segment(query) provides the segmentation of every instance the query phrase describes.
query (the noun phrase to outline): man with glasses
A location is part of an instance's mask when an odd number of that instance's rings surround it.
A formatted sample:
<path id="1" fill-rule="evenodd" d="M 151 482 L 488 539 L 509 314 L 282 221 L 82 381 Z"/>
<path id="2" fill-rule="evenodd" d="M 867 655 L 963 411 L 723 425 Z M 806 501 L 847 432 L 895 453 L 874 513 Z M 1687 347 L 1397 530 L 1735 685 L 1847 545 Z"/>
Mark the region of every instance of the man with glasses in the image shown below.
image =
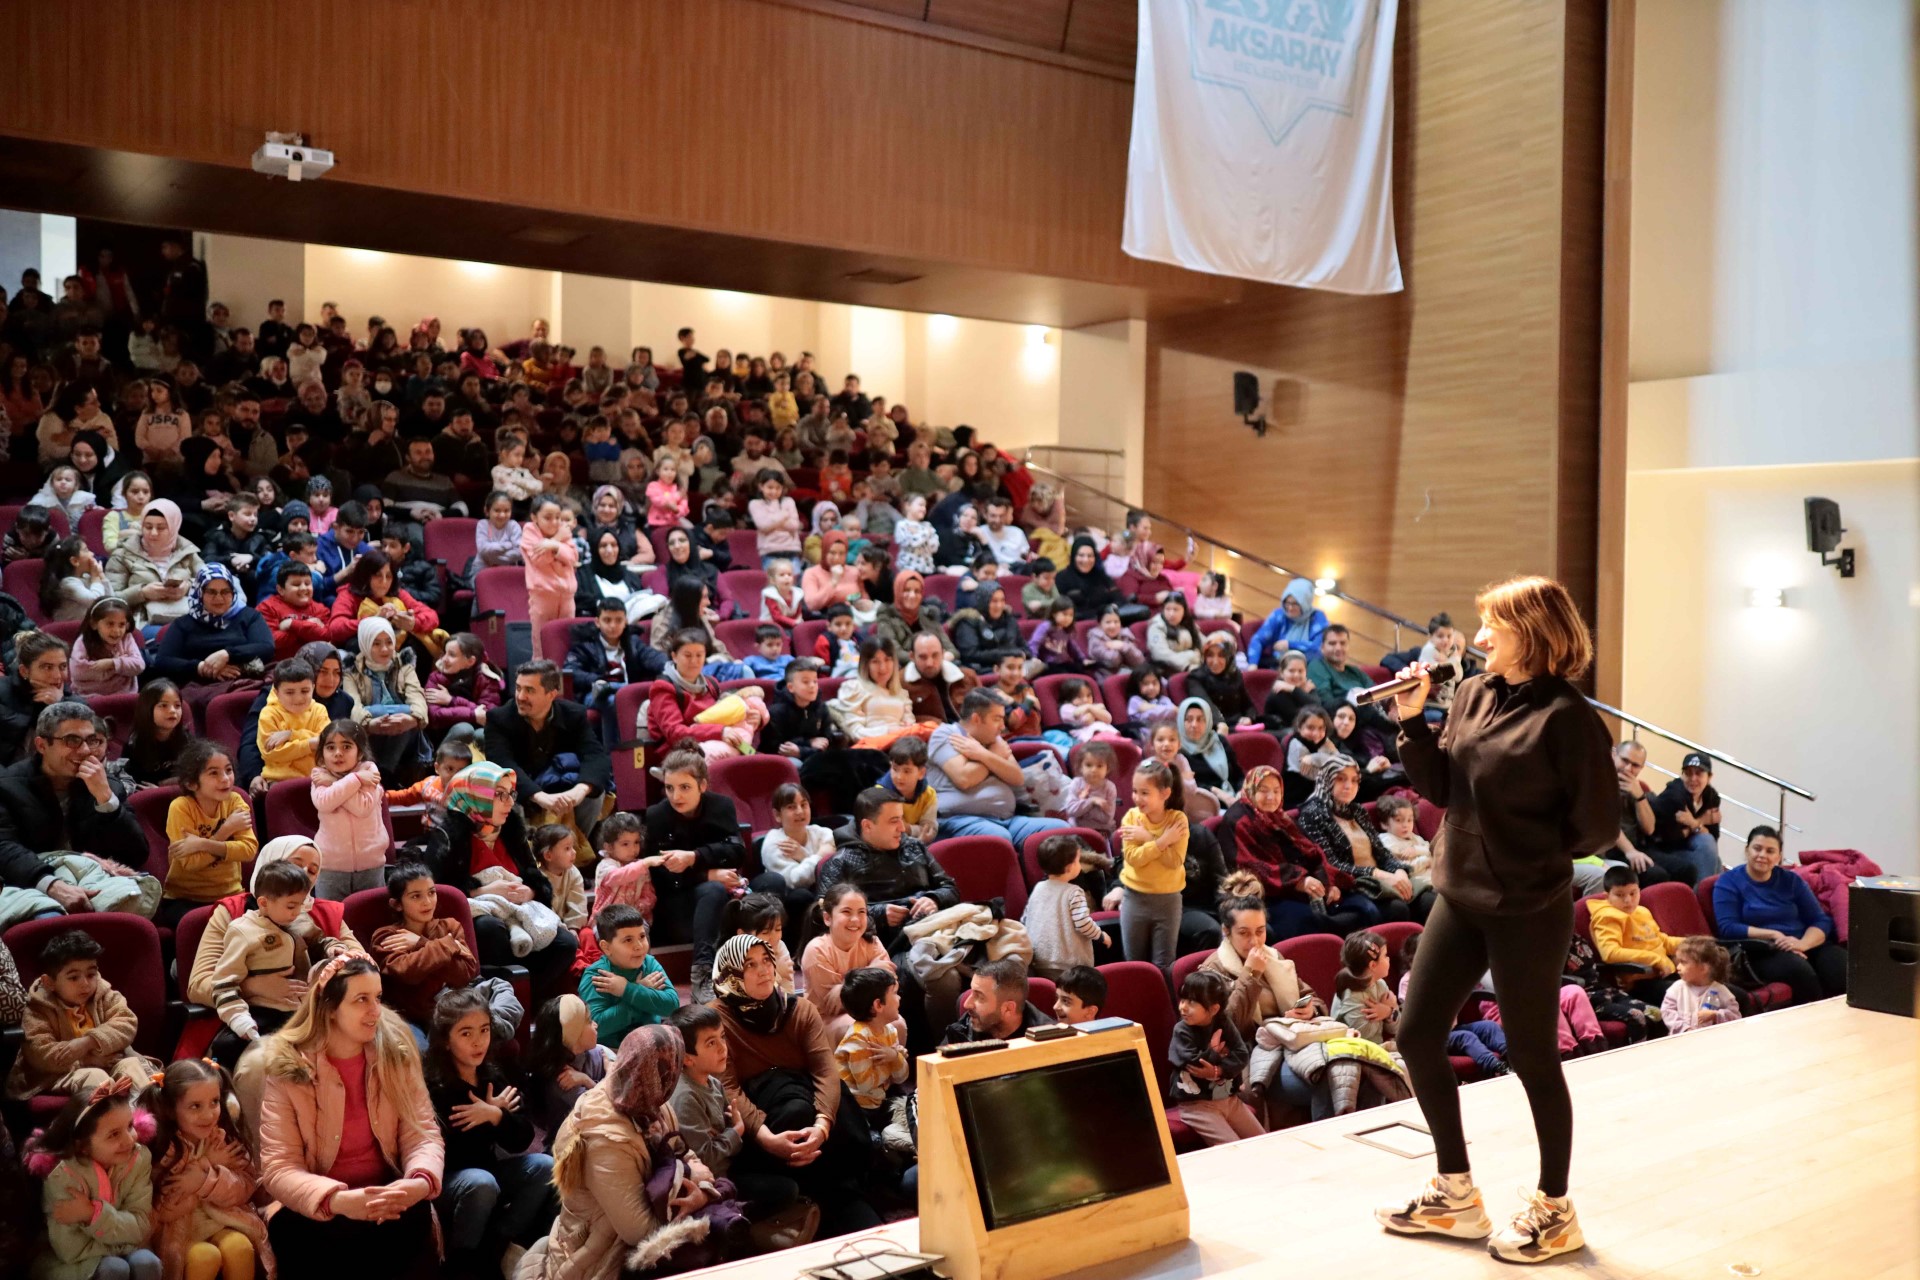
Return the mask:
<path id="1" fill-rule="evenodd" d="M 93 892 L 57 877 L 42 855 L 75 850 L 92 856 L 110 874 L 131 876 L 147 859 L 147 842 L 139 822 L 124 802 L 129 789 L 110 780 L 105 765 L 106 722 L 83 702 L 63 700 L 46 708 L 37 719 L 30 756 L 0 771 L 0 883 L 13 887 L 38 889 L 71 913 L 91 911 Z"/>

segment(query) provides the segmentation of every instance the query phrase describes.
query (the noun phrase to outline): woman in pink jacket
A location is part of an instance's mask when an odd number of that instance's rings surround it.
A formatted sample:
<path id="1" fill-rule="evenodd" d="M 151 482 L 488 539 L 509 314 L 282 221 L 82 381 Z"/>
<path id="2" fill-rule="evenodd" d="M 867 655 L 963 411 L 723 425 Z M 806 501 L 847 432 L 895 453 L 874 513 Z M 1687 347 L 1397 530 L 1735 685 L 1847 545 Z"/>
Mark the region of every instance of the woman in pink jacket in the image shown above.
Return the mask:
<path id="1" fill-rule="evenodd" d="M 291 1020 L 248 1054 L 262 1081 L 258 1125 L 262 1186 L 283 1207 L 268 1223 L 281 1280 L 337 1280 L 345 1268 L 359 1280 L 396 1280 L 433 1277 L 438 1271 L 431 1205 L 441 1189 L 445 1148 L 413 1039 L 399 1015 L 381 1006 L 381 975 L 368 956 L 357 952 L 335 956 L 313 971 L 306 996 Z"/>

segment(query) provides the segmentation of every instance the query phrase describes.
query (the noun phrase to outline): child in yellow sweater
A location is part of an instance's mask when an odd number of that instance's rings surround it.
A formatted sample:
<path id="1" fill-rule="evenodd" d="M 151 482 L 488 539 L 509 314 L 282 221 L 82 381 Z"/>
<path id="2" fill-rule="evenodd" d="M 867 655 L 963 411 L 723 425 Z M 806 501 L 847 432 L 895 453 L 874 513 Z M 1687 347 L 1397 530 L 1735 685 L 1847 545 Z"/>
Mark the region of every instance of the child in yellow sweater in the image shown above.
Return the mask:
<path id="1" fill-rule="evenodd" d="M 1121 917 L 1122 944 L 1128 960 L 1149 960 L 1164 971 L 1170 971 L 1176 953 L 1186 879 L 1185 865 L 1189 830 L 1183 807 L 1180 780 L 1165 763 L 1150 759 L 1142 762 L 1131 781 L 1134 807 L 1127 812 L 1118 830 L 1123 849 Z"/>
<path id="2" fill-rule="evenodd" d="M 273 673 L 273 688 L 258 720 L 257 739 L 263 762 L 261 779 L 268 783 L 289 779 L 307 779 L 317 764 L 316 752 L 318 739 L 331 720 L 324 706 L 314 700 L 314 673 L 309 664 L 297 657 L 279 663 Z"/>
<path id="3" fill-rule="evenodd" d="M 172 802 L 167 816 L 168 866 L 161 902 L 154 918 L 157 924 L 173 928 L 194 908 L 242 892 L 241 868 L 257 854 L 258 845 L 247 795 L 236 787 L 233 764 L 224 747 L 203 739 L 194 739 L 182 751 L 177 764 L 177 780 L 184 794 Z"/>
<path id="4" fill-rule="evenodd" d="M 1604 875 L 1605 900 L 1589 904 L 1592 939 L 1599 959 L 1603 964 L 1640 964 L 1649 967 L 1649 975 L 1630 977 L 1623 983 L 1635 998 L 1653 1004 L 1659 1001 L 1673 981 L 1677 969 L 1673 959 L 1684 939 L 1664 934 L 1648 909 L 1641 906 L 1638 876 L 1629 866 L 1611 866 Z"/>

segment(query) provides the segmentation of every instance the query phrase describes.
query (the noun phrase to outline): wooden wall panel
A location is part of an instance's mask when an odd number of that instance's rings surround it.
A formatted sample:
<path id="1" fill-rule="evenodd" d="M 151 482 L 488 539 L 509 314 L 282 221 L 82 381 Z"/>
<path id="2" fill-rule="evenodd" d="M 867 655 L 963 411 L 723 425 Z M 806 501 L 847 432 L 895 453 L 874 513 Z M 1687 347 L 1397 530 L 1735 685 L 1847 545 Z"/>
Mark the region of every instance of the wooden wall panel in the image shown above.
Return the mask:
<path id="1" fill-rule="evenodd" d="M 1561 575 L 1591 609 L 1596 441 L 1597 256 L 1598 200 L 1598 72 L 1584 65 L 1600 53 L 1590 0 L 1518 5 L 1510 0 L 1462 0 L 1404 8 L 1396 60 L 1396 209 L 1406 293 L 1394 298 L 1355 298 L 1302 290 L 1252 289 L 1240 304 L 1150 324 L 1147 505 L 1312 572 L 1333 566 L 1355 593 L 1418 619 L 1441 607 L 1463 615 L 1480 585 L 1518 571 Z M 1256 442 L 1231 413 L 1230 386 L 1218 371 L 1236 366 L 1283 372 L 1303 384 L 1299 415 Z M 1591 165 L 1593 176 L 1568 183 L 1568 169 Z"/>
<path id="2" fill-rule="evenodd" d="M 1129 67 L 1135 66 L 1138 10 L 1134 0 L 1072 0 L 1064 50 L 1068 54 Z"/>
<path id="3" fill-rule="evenodd" d="M 1067 25 L 1067 13 L 1071 0 L 931 0 L 926 13 L 927 21 L 977 34 L 1053 50 L 1061 49 Z"/>
<path id="4" fill-rule="evenodd" d="M 759 0 L 580 0 L 560 22 L 487 21 L 460 0 L 342 0 L 296 8 L 218 0 L 163 7 L 131 0 L 21 7 L 10 29 L 14 73 L 0 79 L 0 134 L 242 167 L 266 129 L 300 129 L 339 154 L 338 180 L 759 238 L 1143 287 L 1166 286 L 1207 294 L 1190 272 L 1126 259 L 1119 247 L 1132 85 L 1121 79 Z M 140 85 L 140 93 L 102 92 L 100 85 Z M 580 31 L 608 32 L 607 42 L 580 39 Z M 747 163 L 729 163 L 741 139 Z"/>

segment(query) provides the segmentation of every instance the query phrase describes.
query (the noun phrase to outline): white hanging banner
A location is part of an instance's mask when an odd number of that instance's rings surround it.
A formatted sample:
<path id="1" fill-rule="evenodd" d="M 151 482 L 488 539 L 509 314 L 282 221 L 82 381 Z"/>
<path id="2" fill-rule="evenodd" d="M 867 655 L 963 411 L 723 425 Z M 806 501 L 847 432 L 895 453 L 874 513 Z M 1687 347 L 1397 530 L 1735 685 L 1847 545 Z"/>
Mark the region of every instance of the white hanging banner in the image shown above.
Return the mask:
<path id="1" fill-rule="evenodd" d="M 1140 0 L 1137 64 L 1123 248 L 1128 255 L 1227 276 L 1349 293 L 1388 293 L 1403 288 L 1395 243 L 1391 190 L 1392 60 L 1398 0 Z"/>

